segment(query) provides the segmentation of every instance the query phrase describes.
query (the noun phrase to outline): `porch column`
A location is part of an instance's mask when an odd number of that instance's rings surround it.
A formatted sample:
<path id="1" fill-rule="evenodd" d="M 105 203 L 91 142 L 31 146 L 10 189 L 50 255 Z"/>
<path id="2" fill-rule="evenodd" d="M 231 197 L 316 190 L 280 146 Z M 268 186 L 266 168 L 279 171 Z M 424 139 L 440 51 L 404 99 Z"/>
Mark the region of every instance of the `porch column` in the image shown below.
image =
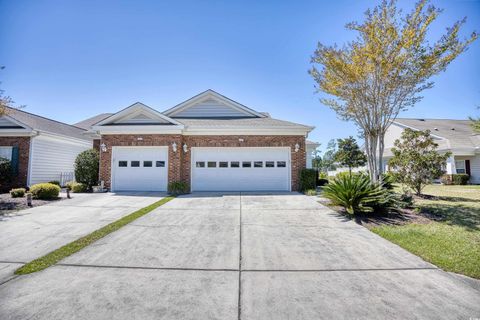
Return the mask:
<path id="1" fill-rule="evenodd" d="M 455 160 L 453 155 L 449 157 L 446 162 L 446 174 L 454 174 L 456 173 Z"/>

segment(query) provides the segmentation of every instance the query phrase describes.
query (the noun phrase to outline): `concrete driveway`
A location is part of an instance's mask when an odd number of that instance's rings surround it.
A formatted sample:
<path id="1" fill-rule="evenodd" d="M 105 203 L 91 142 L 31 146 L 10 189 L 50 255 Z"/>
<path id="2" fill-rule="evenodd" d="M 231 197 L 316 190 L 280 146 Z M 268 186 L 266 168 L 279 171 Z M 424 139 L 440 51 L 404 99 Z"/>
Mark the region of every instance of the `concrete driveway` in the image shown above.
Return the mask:
<path id="1" fill-rule="evenodd" d="M 7 216 L 0 216 L 0 284 L 13 276 L 13 271 L 23 264 L 46 254 L 107 224 L 141 208 L 161 199 L 165 195 L 158 193 L 137 192 L 137 193 L 72 194 L 72 199 L 65 199 L 42 206 L 20 211 L 16 214 Z"/>
<path id="2" fill-rule="evenodd" d="M 107 319 L 313 319 L 352 318 L 375 319 L 398 318 L 443 319 L 480 317 L 480 291 L 468 282 L 440 270 L 350 221 L 346 220 L 319 204 L 312 198 L 297 194 L 259 195 L 243 194 L 195 194 L 178 198 L 44 271 L 12 279 L 0 286 L 0 319 Z"/>

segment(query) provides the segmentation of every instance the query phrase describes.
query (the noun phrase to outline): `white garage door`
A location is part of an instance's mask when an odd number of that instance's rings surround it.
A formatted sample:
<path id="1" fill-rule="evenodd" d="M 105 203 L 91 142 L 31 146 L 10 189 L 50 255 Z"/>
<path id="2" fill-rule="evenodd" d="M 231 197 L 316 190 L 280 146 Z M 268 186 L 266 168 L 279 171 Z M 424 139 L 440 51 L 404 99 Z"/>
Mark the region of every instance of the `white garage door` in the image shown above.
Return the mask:
<path id="1" fill-rule="evenodd" d="M 113 147 L 112 162 L 112 191 L 167 191 L 168 169 L 168 147 Z"/>
<path id="2" fill-rule="evenodd" d="M 192 151 L 192 191 L 290 191 L 290 147 L 273 148 L 205 148 L 195 147 L 191 149 Z"/>

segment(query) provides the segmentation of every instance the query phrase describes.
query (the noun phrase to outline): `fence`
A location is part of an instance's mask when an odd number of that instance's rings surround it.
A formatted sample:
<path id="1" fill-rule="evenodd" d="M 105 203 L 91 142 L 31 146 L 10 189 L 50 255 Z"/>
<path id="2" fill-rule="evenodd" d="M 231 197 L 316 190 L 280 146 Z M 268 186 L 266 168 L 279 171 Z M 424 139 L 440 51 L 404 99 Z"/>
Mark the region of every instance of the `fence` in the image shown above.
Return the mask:
<path id="1" fill-rule="evenodd" d="M 60 175 L 60 184 L 61 186 L 65 186 L 66 183 L 70 181 L 74 181 L 75 179 L 74 172 L 62 172 Z"/>

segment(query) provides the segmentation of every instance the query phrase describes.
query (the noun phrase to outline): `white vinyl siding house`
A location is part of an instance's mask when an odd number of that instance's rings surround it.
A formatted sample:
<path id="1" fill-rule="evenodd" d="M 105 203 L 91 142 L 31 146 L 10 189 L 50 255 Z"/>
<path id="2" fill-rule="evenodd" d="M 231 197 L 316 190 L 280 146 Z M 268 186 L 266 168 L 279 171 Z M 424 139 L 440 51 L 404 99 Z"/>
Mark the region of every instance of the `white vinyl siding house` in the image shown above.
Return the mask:
<path id="1" fill-rule="evenodd" d="M 74 171 L 74 163 L 78 154 L 92 147 L 92 143 L 88 141 L 83 141 L 73 140 L 65 137 L 61 137 L 50 135 L 39 135 L 32 138 L 30 144 L 30 155 L 28 181 L 28 185 L 51 181 L 55 180 L 59 182 L 61 173 L 70 173 Z"/>
<path id="2" fill-rule="evenodd" d="M 434 140 L 438 145 L 438 153 L 444 153 L 449 152 L 452 154 L 445 164 L 446 174 L 469 174 L 470 178 L 469 182 L 473 184 L 480 184 L 480 134 L 473 131 L 469 120 L 428 119 L 409 119 L 401 118 L 394 121 L 386 132 L 385 139 L 385 150 L 384 155 L 385 165 L 392 156 L 391 149 L 394 145 L 394 141 L 400 138 L 402 133 L 405 128 L 409 128 L 415 130 L 430 130 L 432 136 Z"/>

